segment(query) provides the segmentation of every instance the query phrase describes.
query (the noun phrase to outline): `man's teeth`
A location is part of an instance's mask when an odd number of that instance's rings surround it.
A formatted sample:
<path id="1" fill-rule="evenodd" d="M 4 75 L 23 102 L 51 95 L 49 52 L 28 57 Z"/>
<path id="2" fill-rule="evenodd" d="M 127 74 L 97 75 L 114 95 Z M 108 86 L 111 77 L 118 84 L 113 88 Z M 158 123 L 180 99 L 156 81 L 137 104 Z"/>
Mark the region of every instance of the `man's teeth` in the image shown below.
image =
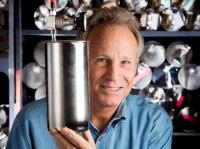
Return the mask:
<path id="1" fill-rule="evenodd" d="M 115 91 L 120 89 L 120 87 L 113 87 L 103 86 L 103 88 L 105 88 L 109 90 Z"/>

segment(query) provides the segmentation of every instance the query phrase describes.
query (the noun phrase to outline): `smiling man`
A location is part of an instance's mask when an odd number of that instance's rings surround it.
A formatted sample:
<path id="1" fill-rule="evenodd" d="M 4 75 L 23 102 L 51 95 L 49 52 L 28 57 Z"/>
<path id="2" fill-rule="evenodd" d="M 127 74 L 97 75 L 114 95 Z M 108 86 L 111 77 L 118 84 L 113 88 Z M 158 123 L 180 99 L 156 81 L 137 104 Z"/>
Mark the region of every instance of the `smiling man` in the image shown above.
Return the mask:
<path id="1" fill-rule="evenodd" d="M 14 144 L 18 145 L 20 149 L 36 148 L 39 149 L 49 148 L 70 149 L 76 148 L 87 149 L 145 149 L 171 149 L 172 129 L 172 123 L 167 113 L 159 106 L 151 103 L 141 97 L 130 95 L 131 87 L 135 77 L 137 65 L 143 48 L 143 40 L 139 30 L 138 23 L 132 14 L 122 8 L 105 8 L 93 15 L 90 19 L 88 29 L 83 38 L 89 41 L 89 67 L 90 101 L 90 119 L 89 130 L 85 132 L 80 136 L 70 129 L 65 127 L 59 131 L 53 129 L 49 132 L 47 128 L 46 113 L 46 101 L 44 100 L 30 104 L 23 109 L 17 117 L 9 137 L 7 148 L 10 149 L 15 148 Z"/>
<path id="2" fill-rule="evenodd" d="M 91 119 L 93 123 L 99 130 L 103 131 L 115 112 L 122 101 L 129 94 L 136 71 L 137 64 L 136 59 L 137 51 L 138 47 L 136 39 L 132 33 L 127 26 L 123 25 L 100 25 L 94 28 L 90 33 L 87 39 L 90 41 L 90 66 L 89 64 L 90 72 L 90 86 L 91 110 Z"/>

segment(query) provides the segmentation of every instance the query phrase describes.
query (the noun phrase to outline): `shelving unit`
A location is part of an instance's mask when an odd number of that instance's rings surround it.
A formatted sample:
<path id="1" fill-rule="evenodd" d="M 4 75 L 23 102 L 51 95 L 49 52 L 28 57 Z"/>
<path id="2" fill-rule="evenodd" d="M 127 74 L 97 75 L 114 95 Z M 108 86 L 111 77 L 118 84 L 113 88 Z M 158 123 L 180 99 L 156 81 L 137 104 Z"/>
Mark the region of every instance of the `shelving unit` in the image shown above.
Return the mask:
<path id="1" fill-rule="evenodd" d="M 141 31 L 142 35 L 145 37 L 188 37 L 186 38 L 191 37 L 199 37 L 200 35 L 200 31 L 179 31 L 175 32 L 159 31 Z M 22 31 L 22 35 L 25 36 L 50 36 L 50 32 L 47 30 L 35 30 L 27 29 L 23 29 Z M 76 36 L 76 32 L 74 31 L 68 31 L 62 30 L 58 30 L 58 31 L 57 35 L 60 36 L 72 36 L 72 37 Z"/>
<path id="2" fill-rule="evenodd" d="M 25 64 L 26 61 L 24 57 L 28 53 L 33 52 L 34 46 L 38 41 L 46 39 L 50 39 L 50 31 L 44 30 L 38 30 L 35 25 L 33 21 L 33 10 L 37 8 L 43 1 L 35 0 L 30 2 L 29 6 L 31 5 L 30 11 L 26 13 L 27 20 L 25 18 L 24 12 L 29 9 L 27 4 L 29 1 L 22 0 L 14 1 L 10 0 L 9 3 L 9 81 L 9 94 L 10 112 L 9 117 L 10 125 L 10 129 L 16 114 L 23 106 L 23 93 L 22 72 L 22 68 Z M 159 31 L 141 31 L 144 38 L 148 40 L 153 39 L 158 40 L 169 43 L 175 40 L 182 40 L 192 44 L 194 49 L 199 51 L 195 51 L 194 59 L 195 63 L 200 64 L 200 60 L 197 59 L 200 54 L 200 52 L 198 44 L 200 36 L 200 31 L 179 31 L 175 32 Z M 182 141 L 180 138 L 185 138 L 182 140 L 187 140 L 187 138 L 194 138 L 194 144 L 198 145 L 200 143 L 196 140 L 200 139 L 200 133 L 195 133 L 173 132 L 173 139 L 177 142 L 172 145 L 176 148 L 182 143 L 187 143 L 186 141 Z M 75 31 L 72 31 L 58 30 L 57 36 L 61 38 L 73 38 L 77 35 Z M 28 25 L 24 25 L 25 21 L 28 21 L 29 21 Z M 29 45 L 30 41 L 32 43 Z M 191 141 L 193 139 L 188 139 Z"/>

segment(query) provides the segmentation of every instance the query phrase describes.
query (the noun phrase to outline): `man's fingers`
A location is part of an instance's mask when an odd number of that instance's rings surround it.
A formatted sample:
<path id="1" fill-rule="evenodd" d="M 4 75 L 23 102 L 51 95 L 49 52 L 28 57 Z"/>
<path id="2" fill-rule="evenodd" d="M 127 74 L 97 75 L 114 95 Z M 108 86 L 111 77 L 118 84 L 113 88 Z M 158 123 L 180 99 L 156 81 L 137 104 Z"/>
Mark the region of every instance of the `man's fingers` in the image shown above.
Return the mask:
<path id="1" fill-rule="evenodd" d="M 91 148 L 91 145 L 84 139 L 83 138 L 83 137 L 78 134 L 74 131 L 66 127 L 65 127 L 61 129 L 61 134 L 69 140 L 72 142 L 70 143 L 72 143 L 79 148 L 87 148 L 87 149 Z"/>
<path id="2" fill-rule="evenodd" d="M 72 148 L 76 148 L 74 147 L 72 147 L 70 142 L 61 135 L 60 132 L 55 129 L 51 129 L 50 131 L 55 140 L 57 145 L 58 145 L 58 149 L 64 149 L 65 147 L 65 149 L 69 148 L 70 145 L 70 149 Z"/>
<path id="3" fill-rule="evenodd" d="M 84 142 L 82 141 L 84 141 L 82 137 L 78 134 L 72 130 L 66 127 L 65 127 L 61 129 L 61 134 L 65 137 L 67 137 L 65 138 L 71 141 L 71 143 L 72 143 L 79 148 L 82 147 L 82 146 Z"/>
<path id="4" fill-rule="evenodd" d="M 92 135 L 88 129 L 87 131 L 83 132 L 83 137 L 91 144 L 95 146 L 95 143 L 93 138 Z"/>

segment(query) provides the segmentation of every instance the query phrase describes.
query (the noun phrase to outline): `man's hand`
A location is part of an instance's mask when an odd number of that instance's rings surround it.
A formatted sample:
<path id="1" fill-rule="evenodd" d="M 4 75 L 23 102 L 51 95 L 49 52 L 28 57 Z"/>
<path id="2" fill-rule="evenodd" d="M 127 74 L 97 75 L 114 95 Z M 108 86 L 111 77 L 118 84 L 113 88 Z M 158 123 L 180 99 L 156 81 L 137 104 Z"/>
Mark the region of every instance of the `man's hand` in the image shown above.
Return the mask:
<path id="1" fill-rule="evenodd" d="M 96 149 L 96 146 L 91 134 L 89 130 L 83 132 L 82 136 L 81 136 L 74 131 L 66 127 L 63 127 L 59 133 L 59 131 L 55 129 L 51 129 L 50 132 L 54 138 L 58 147 L 58 149 Z"/>

